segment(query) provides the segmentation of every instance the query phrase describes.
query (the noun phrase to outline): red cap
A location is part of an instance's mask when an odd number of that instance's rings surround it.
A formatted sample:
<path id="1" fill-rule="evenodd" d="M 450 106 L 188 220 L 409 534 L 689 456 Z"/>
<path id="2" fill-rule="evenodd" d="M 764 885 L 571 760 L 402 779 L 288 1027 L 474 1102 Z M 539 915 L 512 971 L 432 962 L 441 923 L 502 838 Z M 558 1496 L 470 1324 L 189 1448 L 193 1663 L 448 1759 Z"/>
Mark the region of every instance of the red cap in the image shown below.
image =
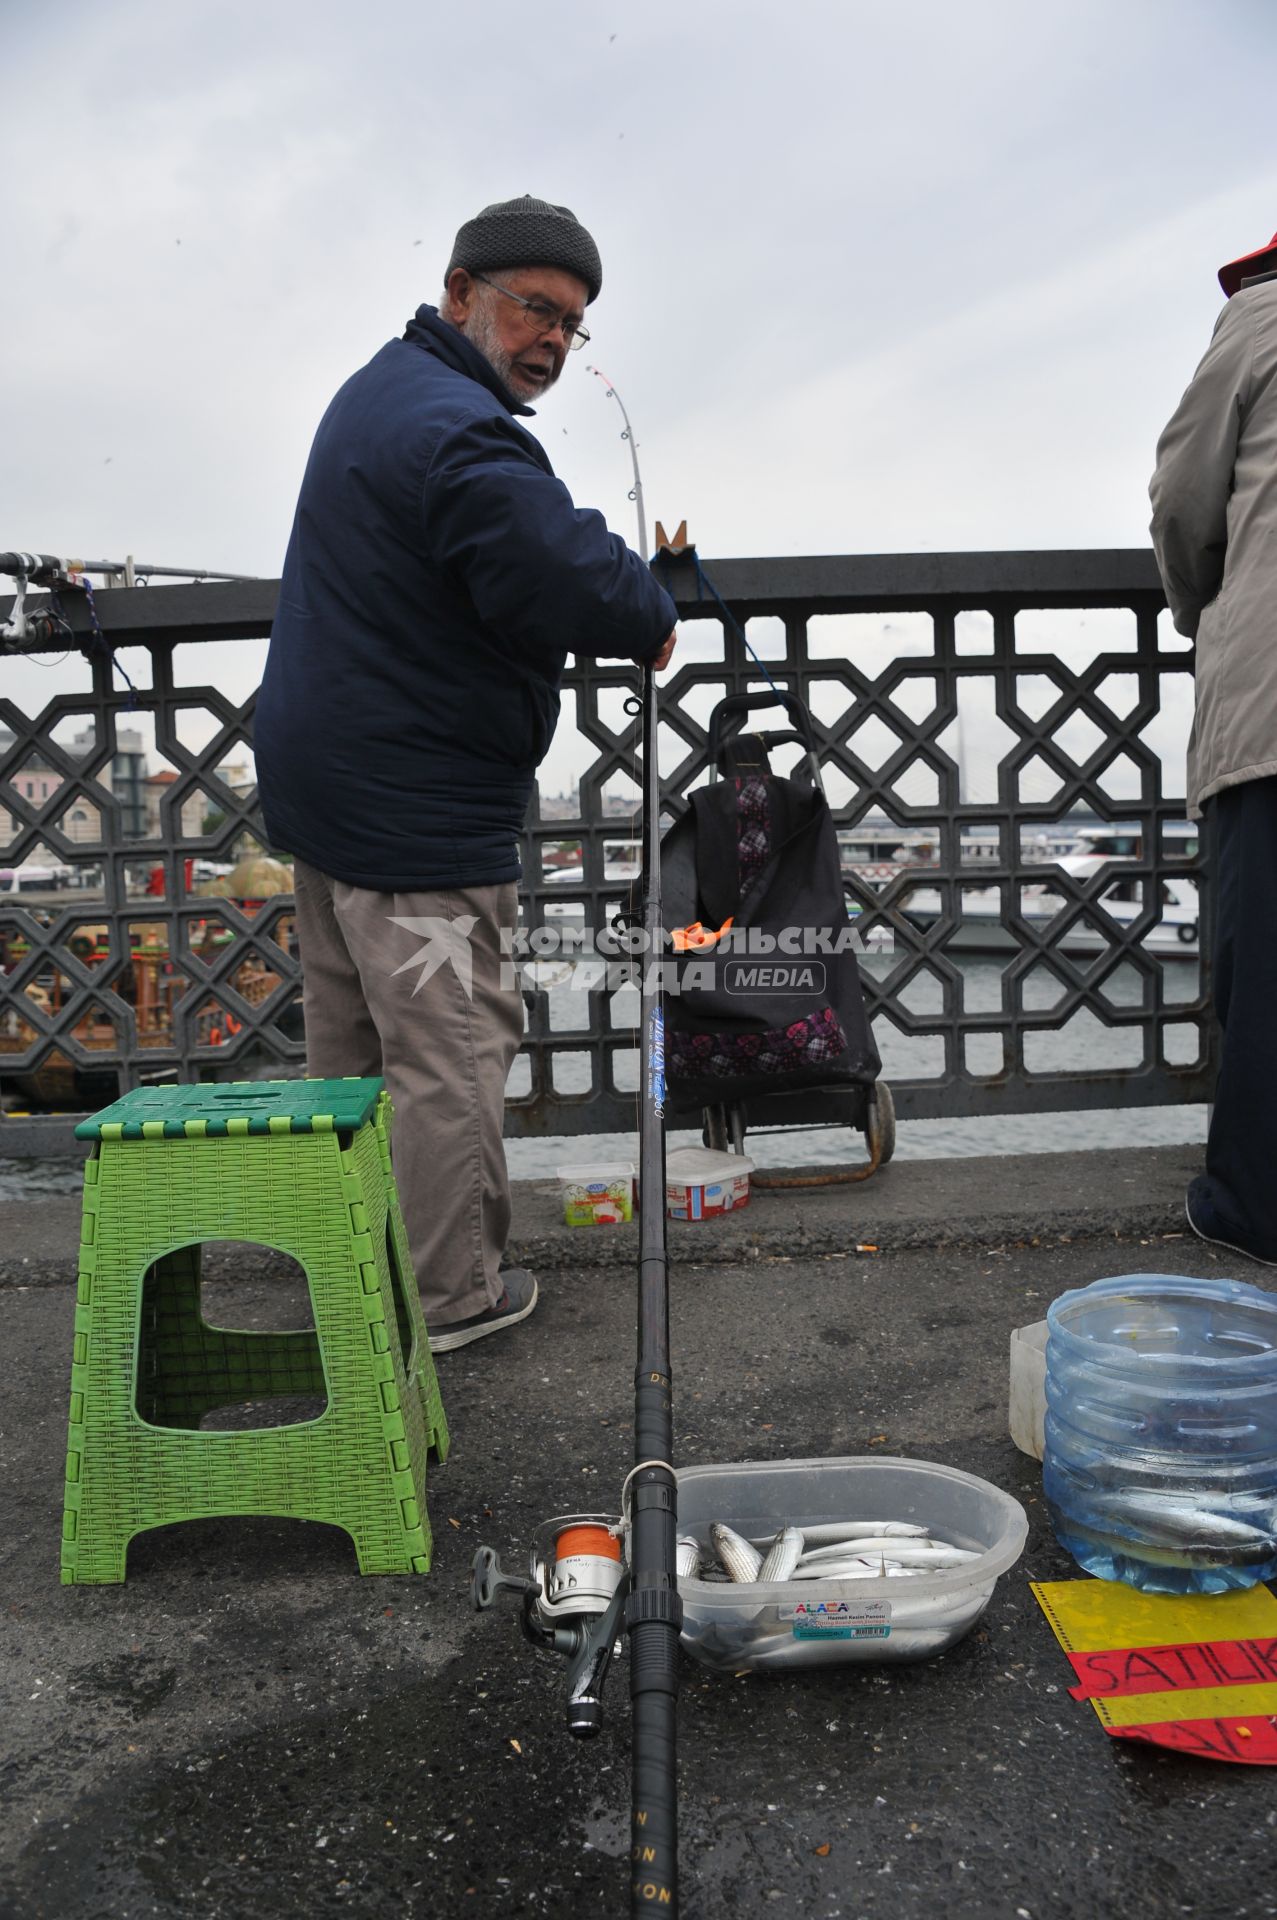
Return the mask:
<path id="1" fill-rule="evenodd" d="M 1225 294 L 1231 298 L 1240 288 L 1242 280 L 1251 273 L 1260 273 L 1277 268 L 1277 233 L 1271 241 L 1259 249 L 1224 265 L 1219 271 L 1218 278 Z"/>

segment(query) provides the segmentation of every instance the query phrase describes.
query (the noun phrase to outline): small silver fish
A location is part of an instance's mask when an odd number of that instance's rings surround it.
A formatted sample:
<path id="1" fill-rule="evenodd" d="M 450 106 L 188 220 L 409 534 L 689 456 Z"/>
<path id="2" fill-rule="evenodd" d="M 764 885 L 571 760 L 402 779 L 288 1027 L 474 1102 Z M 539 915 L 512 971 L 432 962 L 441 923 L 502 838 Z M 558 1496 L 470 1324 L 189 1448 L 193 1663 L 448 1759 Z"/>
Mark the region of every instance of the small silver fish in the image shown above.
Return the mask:
<path id="1" fill-rule="evenodd" d="M 749 1542 L 724 1523 L 715 1522 L 710 1525 L 710 1538 L 719 1560 L 734 1582 L 744 1583 L 757 1581 L 762 1563 L 762 1556 Z"/>
<path id="2" fill-rule="evenodd" d="M 930 1530 L 922 1525 L 900 1521 L 842 1521 L 802 1527 L 806 1547 L 869 1538 L 890 1537 L 927 1536 Z"/>
<path id="3" fill-rule="evenodd" d="M 764 1558 L 757 1577 L 759 1581 L 786 1581 L 797 1564 L 802 1551 L 804 1535 L 800 1529 L 791 1527 L 782 1529 L 776 1536 Z"/>
<path id="4" fill-rule="evenodd" d="M 703 1552 L 700 1542 L 693 1536 L 678 1536 L 676 1544 L 676 1571 L 679 1578 L 695 1578 L 700 1572 Z"/>
<path id="5" fill-rule="evenodd" d="M 887 1560 L 884 1555 L 872 1556 L 855 1556 L 820 1562 L 814 1565 L 799 1563 L 790 1577 L 794 1580 L 816 1580 L 862 1579 L 899 1576 L 907 1571 L 896 1562 Z"/>
<path id="6" fill-rule="evenodd" d="M 1100 1515 L 1131 1535 L 1140 1557 L 1166 1564 L 1221 1564 L 1262 1561 L 1277 1553 L 1277 1537 L 1268 1529 L 1196 1505 L 1180 1496 L 1135 1491 L 1097 1496 L 1092 1529 Z"/>
<path id="7" fill-rule="evenodd" d="M 803 1549 L 801 1558 L 804 1563 L 853 1555 L 885 1553 L 890 1557 L 907 1548 L 912 1553 L 940 1554 L 949 1544 L 927 1537 L 881 1536 Z"/>
<path id="8" fill-rule="evenodd" d="M 941 1543 L 925 1543 L 908 1540 L 890 1541 L 887 1559 L 902 1567 L 921 1572 L 946 1570 L 966 1565 L 980 1557 L 977 1552 Z M 817 1570 L 826 1563 L 820 1560 L 816 1564 Z"/>

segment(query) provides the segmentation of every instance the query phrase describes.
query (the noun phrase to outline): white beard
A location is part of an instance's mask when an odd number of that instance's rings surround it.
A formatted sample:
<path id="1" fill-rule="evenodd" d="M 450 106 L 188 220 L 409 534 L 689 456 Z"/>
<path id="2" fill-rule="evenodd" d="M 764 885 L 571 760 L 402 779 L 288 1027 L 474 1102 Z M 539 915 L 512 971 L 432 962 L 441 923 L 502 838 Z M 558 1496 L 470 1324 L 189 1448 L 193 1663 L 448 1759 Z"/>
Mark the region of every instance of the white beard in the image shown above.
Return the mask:
<path id="1" fill-rule="evenodd" d="M 474 307 L 470 320 L 463 330 L 467 338 L 485 357 L 509 392 L 523 403 L 543 396 L 555 382 L 557 375 L 553 371 L 545 384 L 524 390 L 526 384 L 514 368 L 514 358 L 501 343 L 494 315 L 494 299 L 501 297 L 485 289 L 484 294 Z"/>

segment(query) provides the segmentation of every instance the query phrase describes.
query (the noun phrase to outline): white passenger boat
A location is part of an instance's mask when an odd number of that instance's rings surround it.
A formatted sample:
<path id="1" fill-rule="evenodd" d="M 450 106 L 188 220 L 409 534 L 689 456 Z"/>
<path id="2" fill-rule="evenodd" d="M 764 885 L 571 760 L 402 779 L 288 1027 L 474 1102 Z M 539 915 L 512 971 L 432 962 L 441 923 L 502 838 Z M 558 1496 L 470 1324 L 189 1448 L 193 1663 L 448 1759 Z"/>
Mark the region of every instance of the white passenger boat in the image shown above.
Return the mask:
<path id="1" fill-rule="evenodd" d="M 1105 916 L 1119 927 L 1130 926 L 1144 911 L 1144 889 L 1153 883 L 1137 878 L 1115 878 L 1110 888 L 1101 890 L 1093 911 L 1086 907 L 1055 945 L 1063 953 L 1100 953 L 1113 943 L 1103 924 Z M 948 945 L 958 950 L 978 952 L 1009 952 L 1026 944 L 1007 922 L 1002 887 L 962 885 L 958 889 L 959 925 Z M 1142 947 L 1178 959 L 1197 959 L 1199 947 L 1199 905 L 1196 884 L 1179 877 L 1162 880 L 1158 918 L 1142 939 Z M 1044 930 L 1071 903 L 1046 882 L 1022 888 L 1018 911 L 1026 926 L 1036 932 Z M 907 889 L 898 909 L 906 920 L 924 932 L 934 926 L 944 910 L 941 888 L 924 885 Z"/>

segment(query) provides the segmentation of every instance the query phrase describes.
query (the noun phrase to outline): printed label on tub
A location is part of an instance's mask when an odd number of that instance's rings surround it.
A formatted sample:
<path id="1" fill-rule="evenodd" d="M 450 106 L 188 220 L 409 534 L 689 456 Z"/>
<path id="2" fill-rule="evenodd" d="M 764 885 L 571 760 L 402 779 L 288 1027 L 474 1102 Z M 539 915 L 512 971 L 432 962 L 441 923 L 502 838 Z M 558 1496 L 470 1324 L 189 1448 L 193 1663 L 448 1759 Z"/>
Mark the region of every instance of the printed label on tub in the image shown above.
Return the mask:
<path id="1" fill-rule="evenodd" d="M 668 1154 L 666 1170 L 666 1201 L 668 1217 L 683 1220 L 700 1220 L 714 1217 L 748 1204 L 750 1195 L 749 1178 L 754 1163 L 744 1157 L 706 1149 L 682 1148 Z"/>
<path id="2" fill-rule="evenodd" d="M 824 1599 L 818 1597 L 779 1609 L 780 1620 L 789 1622 L 794 1639 L 884 1639 L 890 1636 L 891 1602 L 883 1600 L 832 1598 Z"/>
<path id="3" fill-rule="evenodd" d="M 563 1201 L 565 1222 L 570 1226 L 628 1223 L 633 1217 L 633 1168 L 622 1168 L 578 1169 L 561 1169 L 558 1174 Z"/>

